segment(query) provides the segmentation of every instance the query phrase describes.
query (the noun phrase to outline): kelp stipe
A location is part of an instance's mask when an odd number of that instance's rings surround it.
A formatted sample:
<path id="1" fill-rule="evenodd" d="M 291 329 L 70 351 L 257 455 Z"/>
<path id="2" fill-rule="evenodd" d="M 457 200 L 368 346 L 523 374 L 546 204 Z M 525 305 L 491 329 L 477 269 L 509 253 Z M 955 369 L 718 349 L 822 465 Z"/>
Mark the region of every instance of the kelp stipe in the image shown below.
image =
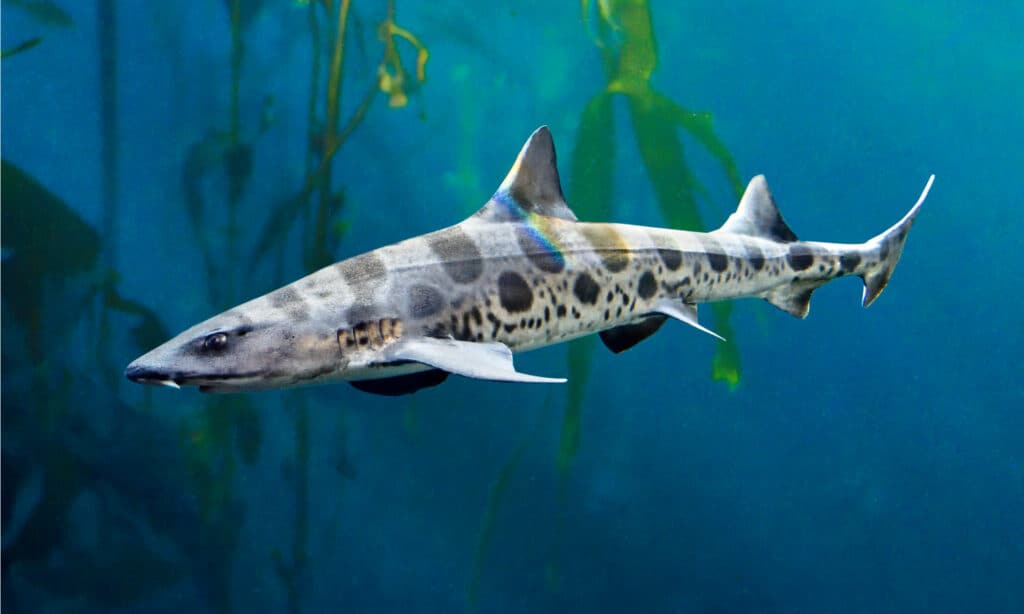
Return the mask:
<path id="1" fill-rule="evenodd" d="M 730 153 L 713 131 L 709 114 L 688 111 L 654 89 L 649 80 L 658 63 L 650 8 L 645 0 L 618 0 L 596 3 L 584 0 L 582 6 L 585 26 L 593 29 L 594 41 L 600 52 L 608 81 L 606 87 L 591 98 L 581 115 L 570 180 L 571 203 L 585 219 L 608 219 L 611 215 L 616 141 L 613 106 L 616 96 L 625 96 L 637 145 L 660 208 L 670 228 L 704 230 L 698 211 L 698 198 L 707 196 L 707 191 L 689 168 L 678 131 L 685 130 L 718 161 L 737 198 L 743 193 L 738 171 Z M 570 344 L 568 358 L 570 381 L 558 462 L 560 473 L 566 471 L 578 448 L 579 421 L 586 378 L 595 341 L 582 338 Z M 717 347 L 712 367 L 712 376 L 734 387 L 740 378 L 739 356 L 733 343 L 724 343 Z M 714 329 L 727 338 L 733 337 L 728 320 L 730 305 L 716 302 L 712 307 L 715 317 Z"/>

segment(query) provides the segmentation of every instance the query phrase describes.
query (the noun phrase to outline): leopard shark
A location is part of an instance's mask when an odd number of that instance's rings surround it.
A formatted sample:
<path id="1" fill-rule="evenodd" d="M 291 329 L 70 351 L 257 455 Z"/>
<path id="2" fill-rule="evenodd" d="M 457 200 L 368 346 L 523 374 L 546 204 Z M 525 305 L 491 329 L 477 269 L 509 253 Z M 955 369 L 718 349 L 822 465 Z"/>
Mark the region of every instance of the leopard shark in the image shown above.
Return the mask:
<path id="1" fill-rule="evenodd" d="M 132 362 L 124 372 L 130 381 L 176 387 L 196 385 L 202 392 L 233 392 L 345 381 L 370 394 L 400 395 L 442 383 L 450 374 L 501 382 L 553 383 L 567 380 L 528 374 L 515 370 L 513 354 L 596 333 L 612 352 L 623 352 L 655 333 L 670 318 L 717 337 L 697 320 L 697 304 L 757 296 L 795 317 L 807 316 L 813 290 L 834 279 L 854 275 L 863 279 L 863 306 L 869 306 L 884 289 L 902 253 L 907 235 L 935 179 L 932 174 L 914 207 L 894 225 L 861 245 L 800 241 L 783 219 L 762 175 L 752 178 L 735 211 L 719 229 L 707 233 L 642 226 L 579 221 L 562 196 L 552 135 L 542 126 L 530 136 L 498 190 L 478 212 L 453 226 L 348 258 L 197 324 Z"/>

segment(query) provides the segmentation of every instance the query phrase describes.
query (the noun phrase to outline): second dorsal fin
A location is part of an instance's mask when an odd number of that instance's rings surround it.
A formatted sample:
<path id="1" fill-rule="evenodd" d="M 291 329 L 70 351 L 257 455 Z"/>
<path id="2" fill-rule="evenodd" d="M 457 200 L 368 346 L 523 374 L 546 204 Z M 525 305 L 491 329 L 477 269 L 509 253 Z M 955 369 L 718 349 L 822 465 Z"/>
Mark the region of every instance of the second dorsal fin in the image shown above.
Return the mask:
<path id="1" fill-rule="evenodd" d="M 476 215 L 492 221 L 521 218 L 525 212 L 574 221 L 578 220 L 566 203 L 562 192 L 556 162 L 556 154 L 551 134 L 547 126 L 541 126 L 527 140 L 506 177 L 490 201 Z"/>
<path id="2" fill-rule="evenodd" d="M 796 242 L 797 237 L 784 221 L 769 190 L 764 175 L 758 175 L 751 180 L 742 197 L 737 209 L 716 232 L 726 232 L 770 239 L 781 242 Z"/>

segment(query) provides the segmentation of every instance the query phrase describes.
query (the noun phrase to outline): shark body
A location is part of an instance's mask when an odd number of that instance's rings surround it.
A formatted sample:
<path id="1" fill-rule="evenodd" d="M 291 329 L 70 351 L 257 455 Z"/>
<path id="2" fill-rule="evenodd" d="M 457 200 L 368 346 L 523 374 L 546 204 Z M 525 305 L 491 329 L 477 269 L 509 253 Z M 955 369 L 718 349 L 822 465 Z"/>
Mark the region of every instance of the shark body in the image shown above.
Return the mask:
<path id="1" fill-rule="evenodd" d="M 697 303 L 758 296 L 796 317 L 806 317 L 812 291 L 832 279 L 855 274 L 864 280 L 863 305 L 870 305 L 884 288 L 901 255 L 906 236 L 932 184 L 932 176 L 914 207 L 895 225 L 861 245 L 799 241 L 780 216 L 762 175 L 751 180 L 735 213 L 716 231 L 705 233 L 628 225 L 579 222 L 563 198 L 551 135 L 545 126 L 531 135 L 501 186 L 481 210 L 459 224 L 344 260 L 198 324 L 129 364 L 125 375 L 135 382 L 173 386 L 197 385 L 204 392 L 228 392 L 347 380 L 363 391 L 389 395 L 404 394 L 441 383 L 450 373 L 481 379 L 524 382 L 564 382 L 515 371 L 512 354 L 595 333 L 617 354 L 655 333 L 668 318 L 679 320 L 713 335 L 697 322 Z"/>

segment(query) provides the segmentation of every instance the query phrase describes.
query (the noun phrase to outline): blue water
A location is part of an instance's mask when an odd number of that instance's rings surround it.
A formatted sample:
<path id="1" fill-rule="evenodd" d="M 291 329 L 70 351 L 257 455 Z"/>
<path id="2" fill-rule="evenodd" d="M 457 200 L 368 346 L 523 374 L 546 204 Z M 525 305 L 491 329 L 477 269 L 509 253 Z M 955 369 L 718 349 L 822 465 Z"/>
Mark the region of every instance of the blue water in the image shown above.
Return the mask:
<path id="1" fill-rule="evenodd" d="M 3 604 L 5 611 L 295 611 L 1024 612 L 1024 393 L 1021 384 L 1021 259 L 1024 68 L 1024 11 L 1017 2 L 854 3 L 650 2 L 659 54 L 653 87 L 687 109 L 709 111 L 743 178 L 764 172 L 789 225 L 806 240 L 860 242 L 895 222 L 911 205 L 931 172 L 938 176 L 886 293 L 869 310 L 861 309 L 859 280 L 840 280 L 815 292 L 810 316 L 801 322 L 758 300 L 737 301 L 731 319 L 743 369 L 736 389 L 709 377 L 717 341 L 676 324 L 618 357 L 595 345 L 579 427 L 579 449 L 566 468 L 558 466 L 567 388 L 492 384 L 456 378 L 410 397 L 378 398 L 342 384 L 290 393 L 253 393 L 219 406 L 194 390 L 146 389 L 122 380 L 122 368 L 145 349 L 131 337 L 138 316 L 104 308 L 94 289 L 111 278 L 120 295 L 154 310 L 169 334 L 304 274 L 302 229 L 281 230 L 269 257 L 254 265 L 251 254 L 273 206 L 301 189 L 306 169 L 311 42 L 305 4 L 263 2 L 246 21 L 238 107 L 239 141 L 252 146 L 252 168 L 237 206 L 237 230 L 227 228 L 227 181 L 219 161 L 230 125 L 231 33 L 225 2 L 116 4 L 117 203 L 104 198 L 96 11 L 90 4 L 54 0 L 74 23 L 62 27 L 5 2 L 2 27 L 4 49 L 40 35 L 40 44 L 3 61 L 2 155 L 39 181 L 100 235 L 102 250 L 86 272 L 25 261 L 24 253 L 60 254 L 70 238 L 42 233 L 35 251 L 7 250 L 27 229 L 5 221 L 3 300 Z M 426 78 L 397 109 L 379 94 L 331 165 L 347 230 L 332 256 L 337 259 L 454 223 L 483 203 L 503 177 L 523 141 L 538 124 L 550 125 L 567 182 L 581 111 L 607 80 L 578 3 L 397 2 L 396 20 L 429 48 Z M 622 101 L 616 108 L 614 221 L 664 225 Z M 376 76 L 384 3 L 354 2 L 340 114 L 349 118 Z M 187 152 L 205 137 L 212 142 L 201 228 L 215 261 L 219 300 L 211 299 L 210 280 L 185 202 Z M 718 164 L 692 140 L 685 140 L 690 166 L 711 193 L 699 213 L 714 228 L 736 205 Z M 568 374 L 564 346 L 518 356 L 521 370 L 548 375 Z M 15 265 L 37 272 L 43 299 L 33 304 L 10 272 Z M 415 52 L 400 41 L 403 64 L 412 82 Z M 35 323 L 12 316 L 14 305 L 30 305 Z M 294 436 L 299 415 L 307 416 L 305 445 Z"/>

